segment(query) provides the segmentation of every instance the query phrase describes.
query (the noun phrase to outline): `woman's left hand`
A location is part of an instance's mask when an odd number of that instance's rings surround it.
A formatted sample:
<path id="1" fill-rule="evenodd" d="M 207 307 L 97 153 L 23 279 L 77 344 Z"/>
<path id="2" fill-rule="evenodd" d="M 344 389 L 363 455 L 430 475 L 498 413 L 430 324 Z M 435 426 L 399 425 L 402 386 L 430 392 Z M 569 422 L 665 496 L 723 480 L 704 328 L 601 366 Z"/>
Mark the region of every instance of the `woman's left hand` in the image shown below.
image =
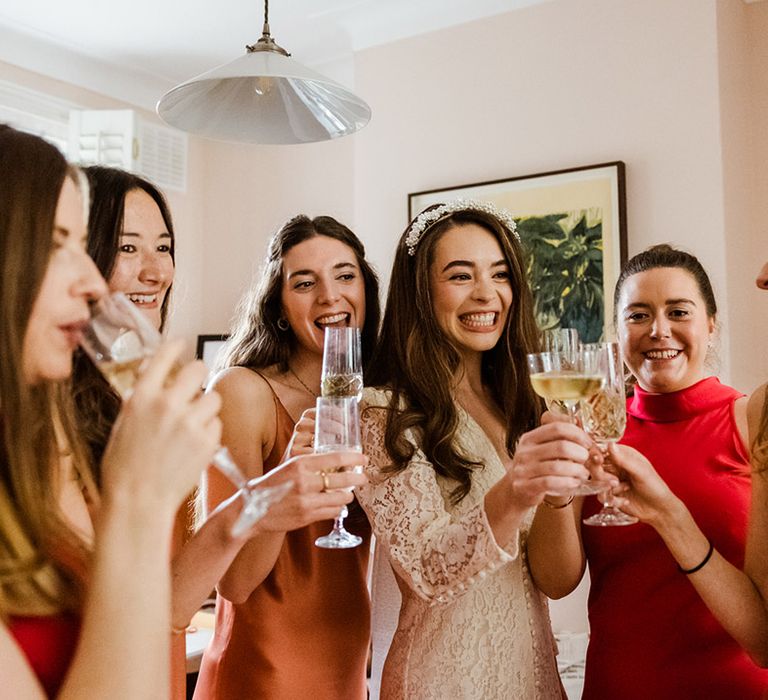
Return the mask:
<path id="1" fill-rule="evenodd" d="M 615 471 L 620 479 L 620 484 L 613 491 L 614 505 L 623 511 L 651 525 L 655 526 L 672 515 L 681 502 L 658 474 L 648 459 L 638 451 L 627 445 L 614 444 L 609 446 L 607 457 L 609 471 Z"/>

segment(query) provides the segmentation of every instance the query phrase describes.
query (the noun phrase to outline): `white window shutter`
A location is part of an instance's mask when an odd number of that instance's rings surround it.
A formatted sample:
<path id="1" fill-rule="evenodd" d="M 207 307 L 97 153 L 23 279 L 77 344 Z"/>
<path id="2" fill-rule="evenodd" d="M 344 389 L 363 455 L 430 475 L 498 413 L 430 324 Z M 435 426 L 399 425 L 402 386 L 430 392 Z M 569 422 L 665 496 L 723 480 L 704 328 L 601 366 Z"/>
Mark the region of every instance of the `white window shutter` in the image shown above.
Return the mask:
<path id="1" fill-rule="evenodd" d="M 73 110 L 70 115 L 69 160 L 84 165 L 98 164 L 125 169 L 145 177 L 162 189 L 186 192 L 187 146 L 186 134 L 169 128 L 149 123 L 132 110 Z"/>

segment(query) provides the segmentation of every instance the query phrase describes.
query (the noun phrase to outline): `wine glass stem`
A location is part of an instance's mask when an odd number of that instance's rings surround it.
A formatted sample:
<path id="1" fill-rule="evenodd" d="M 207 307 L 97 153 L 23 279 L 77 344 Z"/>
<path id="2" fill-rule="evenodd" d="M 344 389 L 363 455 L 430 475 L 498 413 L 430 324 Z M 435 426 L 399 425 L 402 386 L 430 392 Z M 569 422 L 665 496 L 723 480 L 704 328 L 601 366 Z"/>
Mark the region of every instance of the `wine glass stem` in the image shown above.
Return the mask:
<path id="1" fill-rule="evenodd" d="M 348 513 L 348 510 L 346 506 L 344 506 L 339 513 L 339 514 L 334 520 L 333 531 L 339 531 L 343 530 L 343 523 Z"/>
<path id="2" fill-rule="evenodd" d="M 213 456 L 213 463 L 221 473 L 225 476 L 240 490 L 248 491 L 248 485 L 239 468 L 230 455 L 226 448 L 220 447 Z"/>

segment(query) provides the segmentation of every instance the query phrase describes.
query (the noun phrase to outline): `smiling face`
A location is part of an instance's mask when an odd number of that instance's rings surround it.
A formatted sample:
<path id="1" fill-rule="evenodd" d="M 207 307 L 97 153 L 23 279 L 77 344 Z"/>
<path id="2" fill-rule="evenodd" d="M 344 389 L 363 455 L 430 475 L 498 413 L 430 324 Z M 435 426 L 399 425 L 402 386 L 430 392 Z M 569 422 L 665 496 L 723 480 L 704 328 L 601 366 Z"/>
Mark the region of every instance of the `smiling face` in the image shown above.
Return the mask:
<path id="1" fill-rule="evenodd" d="M 365 321 L 365 292 L 364 283 L 354 251 L 343 242 L 326 236 L 317 235 L 294 246 L 283 256 L 282 273 L 283 280 L 281 294 L 282 312 L 293 330 L 300 347 L 312 353 L 323 355 L 324 328 L 332 325 L 362 328 Z"/>
<path id="2" fill-rule="evenodd" d="M 478 224 L 469 223 L 456 226 L 444 232 L 436 243 L 429 273 L 429 282 L 434 314 L 441 329 L 465 357 L 492 349 L 501 337 L 513 297 L 507 262 L 495 236 Z"/>
<path id="3" fill-rule="evenodd" d="M 160 328 L 162 305 L 174 278 L 174 264 L 171 254 L 172 239 L 159 208 L 151 196 L 141 189 L 129 191 L 125 198 L 123 223 L 118 252 L 109 281 L 110 292 L 122 292 L 147 315 L 156 328 Z"/>
<path id="4" fill-rule="evenodd" d="M 53 233 L 53 247 L 40 290 L 34 303 L 24 337 L 22 366 L 25 381 L 31 384 L 65 379 L 71 374 L 73 353 L 78 344 L 83 324 L 90 318 L 88 301 L 100 297 L 106 290 L 105 283 L 85 249 L 87 232 L 83 219 L 83 205 L 80 193 L 71 179 L 66 177 L 58 200 Z"/>
<path id="5" fill-rule="evenodd" d="M 629 276 L 624 283 L 618 305 L 618 333 L 624 359 L 641 387 L 649 392 L 664 393 L 679 391 L 696 383 L 706 376 L 705 363 L 709 341 L 715 328 L 715 320 L 707 314 L 706 305 L 694 277 L 686 271 L 678 268 L 655 268 Z"/>

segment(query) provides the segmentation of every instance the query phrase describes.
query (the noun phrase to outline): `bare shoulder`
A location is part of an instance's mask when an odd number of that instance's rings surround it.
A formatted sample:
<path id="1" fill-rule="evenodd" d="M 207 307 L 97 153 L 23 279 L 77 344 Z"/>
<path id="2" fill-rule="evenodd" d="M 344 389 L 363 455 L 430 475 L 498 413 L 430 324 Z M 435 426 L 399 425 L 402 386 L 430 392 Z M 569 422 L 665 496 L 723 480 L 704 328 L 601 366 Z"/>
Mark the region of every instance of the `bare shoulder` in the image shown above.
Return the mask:
<path id="1" fill-rule="evenodd" d="M 245 367 L 231 367 L 218 372 L 208 385 L 208 390 L 215 390 L 221 395 L 223 401 L 259 401 L 272 397 L 272 391 L 266 379 L 258 373 Z"/>
<path id="2" fill-rule="evenodd" d="M 222 443 L 229 447 L 237 461 L 244 465 L 258 465 L 259 471 L 263 456 L 269 452 L 274 441 L 276 429 L 276 414 L 272 391 L 268 382 L 258 373 L 243 367 L 232 367 L 219 372 L 210 383 L 208 389 L 216 391 L 221 395 L 222 401 L 220 416 L 223 426 Z"/>

